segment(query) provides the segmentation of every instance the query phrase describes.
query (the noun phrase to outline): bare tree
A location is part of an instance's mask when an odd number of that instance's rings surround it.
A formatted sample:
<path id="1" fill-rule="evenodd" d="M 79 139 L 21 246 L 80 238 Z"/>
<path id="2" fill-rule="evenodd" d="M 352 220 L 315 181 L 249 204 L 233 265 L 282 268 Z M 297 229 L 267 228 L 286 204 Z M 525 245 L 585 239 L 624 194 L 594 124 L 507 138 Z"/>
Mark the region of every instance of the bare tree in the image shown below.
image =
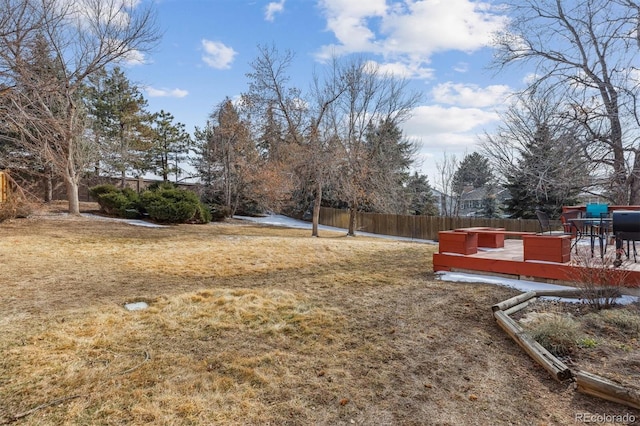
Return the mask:
<path id="1" fill-rule="evenodd" d="M 441 216 L 458 217 L 460 206 L 460 194 L 455 194 L 455 175 L 458 168 L 459 162 L 455 155 L 444 152 L 442 161 L 436 161 L 437 176 L 435 180 L 435 188 L 442 193 L 442 198 L 440 201 Z"/>
<path id="2" fill-rule="evenodd" d="M 250 79 L 250 89 L 244 98 L 265 117 L 269 116 L 271 120 L 283 123 L 287 139 L 297 155 L 290 158 L 290 171 L 297 174 L 305 184 L 310 185 L 314 200 L 312 224 L 312 236 L 318 236 L 318 225 L 323 190 L 332 162 L 331 148 L 332 139 L 323 126 L 325 115 L 344 89 L 337 84 L 338 82 L 330 72 L 323 82 L 316 78 L 307 99 L 303 97 L 301 89 L 289 85 L 288 70 L 292 63 L 294 56 L 289 50 L 281 54 L 275 47 L 258 46 L 259 55 L 251 64 L 253 71 L 247 75 Z"/>
<path id="3" fill-rule="evenodd" d="M 524 154 L 529 153 L 531 147 L 543 132 L 553 145 L 547 148 L 553 150 L 537 160 L 535 175 L 529 175 L 523 185 L 527 185 L 533 193 L 551 185 L 559 190 L 563 187 L 565 192 L 588 190 L 593 183 L 591 177 L 596 175 L 601 164 L 592 159 L 607 156 L 601 145 L 584 143 L 582 125 L 567 117 L 573 106 L 554 98 L 553 94 L 539 95 L 535 93 L 525 93 L 515 98 L 512 104 L 501 115 L 501 125 L 491 134 L 485 134 L 480 144 L 483 154 L 489 159 L 498 178 L 503 184 L 508 176 L 512 176 Z"/>
<path id="4" fill-rule="evenodd" d="M 340 187 L 349 204 L 350 215 L 348 235 L 355 235 L 357 212 L 363 203 L 374 201 L 374 195 L 387 186 L 390 170 L 383 166 L 385 160 L 389 163 L 393 161 L 390 150 L 382 155 L 386 157 L 379 163 L 379 152 L 369 144 L 375 143 L 375 128 L 395 128 L 409 117 L 412 110 L 420 99 L 420 95 L 408 91 L 406 81 L 380 71 L 378 66 L 361 58 L 357 58 L 339 64 L 337 76 L 341 86 L 347 88 L 338 100 L 332 112 L 332 125 L 341 149 L 341 156 L 343 160 Z M 409 142 L 404 156 L 397 156 L 401 161 L 405 161 L 408 168 L 413 150 Z M 401 139 L 392 142 L 401 143 Z"/>
<path id="5" fill-rule="evenodd" d="M 150 7 L 134 7 L 135 3 L 127 0 L 86 0 L 70 2 L 61 2 L 57 0 L 2 0 L 7 8 L 1 12 L 11 14 L 2 18 L 5 23 L 0 34 L 0 86 L 5 88 L 2 93 L 4 108 L 0 109 L 1 118 L 12 135 L 18 135 L 17 140 L 31 151 L 38 152 L 50 162 L 66 183 L 70 214 L 79 214 L 78 186 L 84 169 L 92 159 L 86 154 L 91 151 L 86 134 L 85 112 L 79 100 L 79 92 L 89 77 L 110 65 L 130 58 L 137 53 L 151 48 L 159 39 L 154 12 Z M 38 37 L 45 41 L 51 60 L 56 64 L 54 72 L 45 72 L 32 57 Z"/>
<path id="6" fill-rule="evenodd" d="M 610 171 L 609 189 L 613 194 L 613 201 L 622 204 L 640 202 L 640 149 L 636 128 L 638 124 L 635 96 L 638 80 L 634 76 L 637 70 L 639 2 L 632 0 L 589 0 L 570 2 L 558 0 L 519 0 L 511 4 L 511 27 L 497 38 L 499 48 L 496 63 L 499 67 L 515 64 L 532 63 L 537 68 L 529 90 L 534 91 L 543 86 L 564 92 L 574 107 L 571 119 L 583 127 L 585 146 L 596 145 L 607 151 L 605 156 L 599 154 L 590 159 L 608 167 Z"/>

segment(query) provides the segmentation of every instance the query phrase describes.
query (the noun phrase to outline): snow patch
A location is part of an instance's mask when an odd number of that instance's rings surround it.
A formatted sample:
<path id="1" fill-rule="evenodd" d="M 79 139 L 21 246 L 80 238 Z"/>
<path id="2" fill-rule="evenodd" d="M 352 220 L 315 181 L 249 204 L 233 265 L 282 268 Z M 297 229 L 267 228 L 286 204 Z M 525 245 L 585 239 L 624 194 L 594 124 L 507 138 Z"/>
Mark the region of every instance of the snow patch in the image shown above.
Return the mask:
<path id="1" fill-rule="evenodd" d="M 148 308 L 149 305 L 145 302 L 132 302 L 134 303 L 129 303 L 124 305 L 125 309 L 129 310 L 130 311 L 144 310 L 144 309 Z"/>

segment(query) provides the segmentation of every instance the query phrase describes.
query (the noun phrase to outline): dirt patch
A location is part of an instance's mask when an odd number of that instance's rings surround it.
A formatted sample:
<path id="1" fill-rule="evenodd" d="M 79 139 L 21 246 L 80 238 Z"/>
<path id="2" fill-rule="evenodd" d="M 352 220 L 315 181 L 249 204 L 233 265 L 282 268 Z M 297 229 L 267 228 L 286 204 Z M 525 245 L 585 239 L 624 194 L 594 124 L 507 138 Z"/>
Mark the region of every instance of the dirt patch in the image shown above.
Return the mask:
<path id="1" fill-rule="evenodd" d="M 341 233 L 321 232 L 321 238 L 312 238 L 308 231 L 233 222 L 148 228 L 51 212 L 46 215 L 0 223 L 0 393 L 0 421 L 29 425 L 52 424 L 279 424 L 474 425 L 499 424 L 564 425 L 574 423 L 577 414 L 609 415 L 630 413 L 640 420 L 640 412 L 575 393 L 571 385 L 556 383 L 501 331 L 492 316 L 491 306 L 518 293 L 514 290 L 488 285 L 439 282 L 433 278 L 431 259 L 436 246 L 363 237 L 347 238 Z M 144 300 L 150 307 L 140 311 L 126 311 L 124 303 Z"/>

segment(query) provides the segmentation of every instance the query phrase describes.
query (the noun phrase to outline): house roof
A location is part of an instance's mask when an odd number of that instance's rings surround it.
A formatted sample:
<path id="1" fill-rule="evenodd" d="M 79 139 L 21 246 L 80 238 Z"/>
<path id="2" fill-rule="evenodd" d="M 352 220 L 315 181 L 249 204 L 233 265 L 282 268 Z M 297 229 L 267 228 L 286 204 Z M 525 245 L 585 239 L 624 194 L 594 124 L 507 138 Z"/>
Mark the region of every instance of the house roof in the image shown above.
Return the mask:
<path id="1" fill-rule="evenodd" d="M 468 191 L 463 192 L 461 196 L 461 201 L 483 200 L 487 195 L 487 187 L 483 186 L 484 187 L 474 188 Z M 493 191 L 498 201 L 503 201 L 511 197 L 508 190 L 502 187 L 498 187 Z"/>

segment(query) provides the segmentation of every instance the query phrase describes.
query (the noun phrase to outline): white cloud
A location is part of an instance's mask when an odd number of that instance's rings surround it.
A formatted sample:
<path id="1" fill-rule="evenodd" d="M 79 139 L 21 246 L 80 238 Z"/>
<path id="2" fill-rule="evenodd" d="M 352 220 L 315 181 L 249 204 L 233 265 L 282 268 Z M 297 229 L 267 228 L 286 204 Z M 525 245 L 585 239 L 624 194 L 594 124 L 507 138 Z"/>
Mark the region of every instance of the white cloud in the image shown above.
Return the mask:
<path id="1" fill-rule="evenodd" d="M 416 141 L 418 146 L 417 159 L 418 172 L 428 175 L 431 183 L 435 183 L 437 176 L 437 163 L 442 161 L 445 153 L 449 155 L 454 155 L 460 160 L 468 153 L 475 150 L 479 141 L 478 134 L 480 130 L 498 123 L 500 118 L 497 113 L 475 108 L 447 107 L 433 105 L 429 106 L 420 106 L 414 109 L 413 115 L 402 127 L 405 136 L 410 139 Z"/>
<path id="2" fill-rule="evenodd" d="M 163 97 L 182 98 L 188 96 L 188 91 L 181 89 L 167 89 L 163 88 L 159 89 L 151 87 L 152 86 L 148 86 L 144 88 L 144 89 L 147 94 L 147 96 L 152 97 Z"/>
<path id="3" fill-rule="evenodd" d="M 327 21 L 327 29 L 333 33 L 337 40 L 336 44 L 323 46 L 317 53 L 318 59 L 325 60 L 331 56 L 353 53 L 369 53 L 381 55 L 390 63 L 403 63 L 407 69 L 422 69 L 434 53 L 452 50 L 471 52 L 491 45 L 494 33 L 505 26 L 507 18 L 487 2 L 467 0 L 418 0 L 390 1 L 388 6 L 385 0 L 356 1 L 348 0 L 321 0 L 319 5 Z"/>
<path id="4" fill-rule="evenodd" d="M 202 56 L 203 61 L 212 68 L 219 69 L 229 69 L 237 53 L 233 48 L 227 46 L 220 42 L 203 39 L 201 43 L 205 53 Z"/>
<path id="5" fill-rule="evenodd" d="M 141 2 L 141 0 L 112 0 L 108 2 L 98 3 L 91 0 L 77 0 L 73 2 L 66 0 L 54 0 L 53 4 L 59 11 L 69 17 L 76 20 L 77 25 L 85 29 L 90 29 L 98 17 L 102 24 L 106 24 L 120 28 L 124 28 L 131 24 L 131 17 L 129 12 L 135 9 Z"/>
<path id="6" fill-rule="evenodd" d="M 408 78 L 431 79 L 434 77 L 434 70 L 417 63 L 409 64 L 401 62 L 387 62 L 385 63 L 376 63 L 379 72 L 386 74 L 391 74 L 399 78 Z"/>
<path id="7" fill-rule="evenodd" d="M 281 13 L 285 10 L 284 9 L 285 0 L 281 0 L 278 2 L 270 2 L 265 8 L 265 19 L 268 21 L 273 22 L 275 18 L 275 14 L 277 13 Z"/>
<path id="8" fill-rule="evenodd" d="M 424 140 L 426 137 L 441 136 L 444 134 L 462 134 L 499 120 L 499 116 L 496 112 L 486 111 L 476 108 L 445 107 L 434 105 L 417 106 L 413 111 L 413 116 L 403 126 L 405 133 L 408 137 L 412 137 Z"/>
<path id="9" fill-rule="evenodd" d="M 370 51 L 374 50 L 374 46 L 376 35 L 368 26 L 368 20 L 374 18 L 381 18 L 385 16 L 387 11 L 386 0 L 355 1 L 351 0 L 320 0 L 319 6 L 327 21 L 327 29 L 333 33 L 340 43 L 322 47 L 318 55 L 320 59 L 327 59 L 334 53 L 338 55 L 348 53 Z"/>
<path id="10" fill-rule="evenodd" d="M 126 66 L 132 66 L 143 65 L 147 62 L 143 53 L 137 50 L 133 50 L 124 55 L 119 61 Z"/>
<path id="11" fill-rule="evenodd" d="M 466 107 L 473 107 L 480 108 L 494 106 L 503 104 L 508 96 L 512 91 L 509 86 L 503 85 L 492 85 L 482 88 L 473 84 L 465 84 L 459 83 L 448 82 L 440 84 L 433 88 L 431 93 L 435 101 L 442 104 L 456 105 Z"/>
<path id="12" fill-rule="evenodd" d="M 465 73 L 469 71 L 469 64 L 465 62 L 460 62 L 454 66 L 453 69 L 455 71 L 461 73 Z"/>

